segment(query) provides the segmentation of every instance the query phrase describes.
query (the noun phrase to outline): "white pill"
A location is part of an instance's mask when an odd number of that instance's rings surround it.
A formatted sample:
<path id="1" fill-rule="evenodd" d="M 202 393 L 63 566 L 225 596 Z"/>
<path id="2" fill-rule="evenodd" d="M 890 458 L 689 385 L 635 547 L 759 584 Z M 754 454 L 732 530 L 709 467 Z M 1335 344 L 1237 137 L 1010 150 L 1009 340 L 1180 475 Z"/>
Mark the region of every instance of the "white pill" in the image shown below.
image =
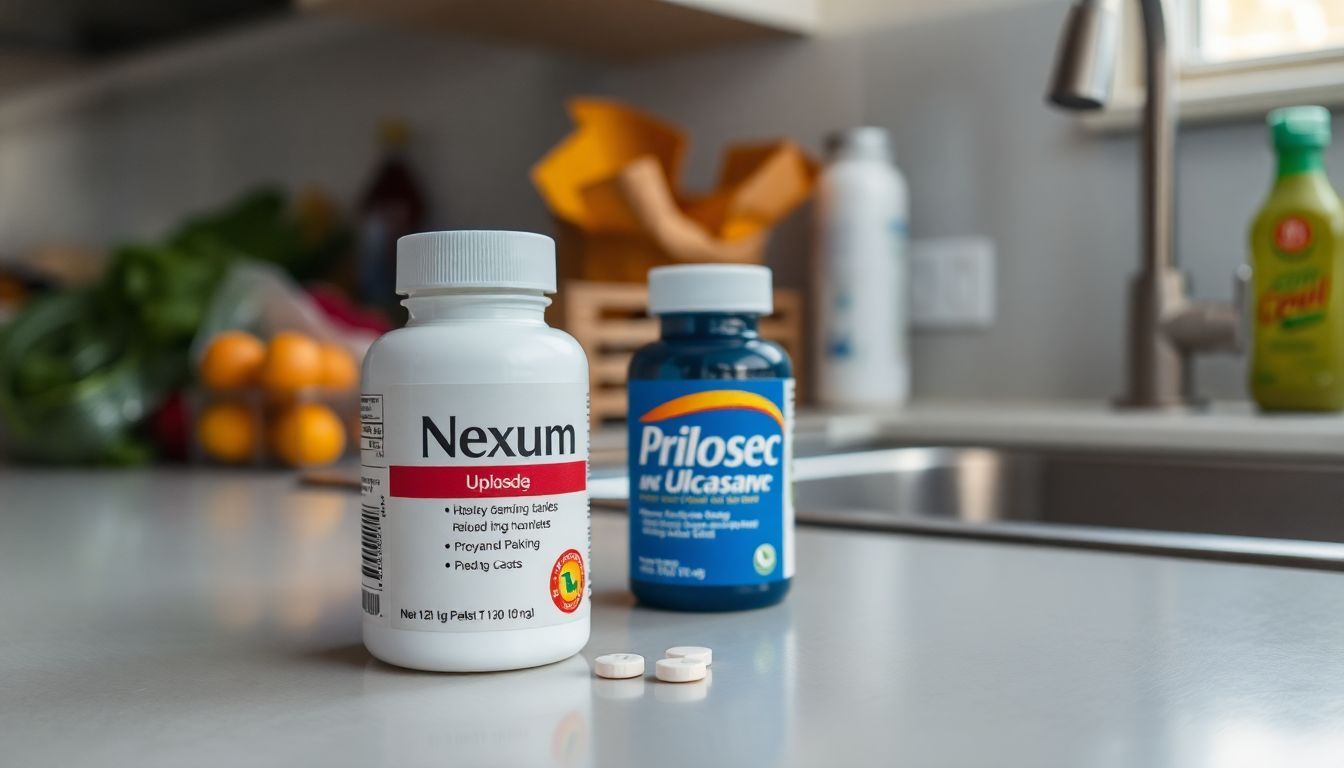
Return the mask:
<path id="1" fill-rule="evenodd" d="M 665 652 L 665 658 L 687 658 L 703 662 L 707 666 L 712 666 L 712 651 L 709 647 L 689 646 L 678 646 L 667 649 Z"/>
<path id="2" fill-rule="evenodd" d="M 707 667 L 702 661 L 686 658 L 665 658 L 657 661 L 655 665 L 655 675 L 658 680 L 666 682 L 690 682 L 702 680 L 706 677 Z"/>
<path id="3" fill-rule="evenodd" d="M 638 654 L 624 653 L 600 655 L 594 661 L 594 671 L 598 677 L 613 679 L 623 679 L 643 676 L 645 669 L 645 659 Z"/>

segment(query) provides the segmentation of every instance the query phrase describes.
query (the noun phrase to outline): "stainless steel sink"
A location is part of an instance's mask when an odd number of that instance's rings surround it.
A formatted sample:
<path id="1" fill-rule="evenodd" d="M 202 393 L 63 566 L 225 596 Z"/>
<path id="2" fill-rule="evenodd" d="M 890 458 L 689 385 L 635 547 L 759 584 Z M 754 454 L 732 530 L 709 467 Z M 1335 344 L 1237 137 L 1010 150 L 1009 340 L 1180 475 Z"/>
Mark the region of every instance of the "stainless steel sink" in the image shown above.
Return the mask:
<path id="1" fill-rule="evenodd" d="M 816 456 L 798 460 L 795 496 L 799 523 L 1053 544 L 1344 570 L 1344 462 L 1136 455 L 1034 449 L 910 447 Z"/>
<path id="2" fill-rule="evenodd" d="M 795 503 L 800 524 L 1100 549 L 1339 570 L 1344 570 L 1344 460 L 1256 455 L 1157 454 L 1068 449 L 997 447 L 850 447 L 845 451 L 819 437 L 799 440 L 795 471 Z M 625 507 L 626 484 L 623 470 L 593 471 L 594 507 Z"/>

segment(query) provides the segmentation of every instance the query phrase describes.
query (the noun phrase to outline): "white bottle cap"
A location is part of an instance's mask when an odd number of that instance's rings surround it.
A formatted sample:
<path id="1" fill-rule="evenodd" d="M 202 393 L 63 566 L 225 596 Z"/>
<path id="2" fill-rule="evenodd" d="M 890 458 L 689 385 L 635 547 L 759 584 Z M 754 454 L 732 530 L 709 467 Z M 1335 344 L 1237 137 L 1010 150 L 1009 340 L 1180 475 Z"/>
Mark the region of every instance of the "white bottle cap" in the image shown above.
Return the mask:
<path id="1" fill-rule="evenodd" d="M 613 679 L 622 679 L 643 676 L 645 669 L 645 659 L 638 654 L 626 653 L 599 655 L 594 661 L 594 671 L 598 677 Z"/>
<path id="2" fill-rule="evenodd" d="M 712 651 L 709 647 L 689 646 L 675 646 L 677 647 L 668 648 L 665 652 L 665 658 L 686 658 L 701 661 L 707 665 L 712 665 Z"/>
<path id="3" fill-rule="evenodd" d="M 892 162 L 889 134 L 886 129 L 874 126 L 861 126 L 830 134 L 825 141 L 828 160 L 854 159 L 885 162 Z"/>
<path id="4" fill-rule="evenodd" d="M 396 293 L 403 294 L 421 290 L 464 288 L 505 288 L 556 293 L 555 245 L 552 239 L 540 234 L 511 231 L 463 230 L 420 233 L 401 237 L 397 243 Z"/>
<path id="5" fill-rule="evenodd" d="M 649 314 L 656 315 L 679 313 L 714 312 L 768 314 L 773 310 L 772 273 L 768 267 L 753 265 L 683 265 L 656 267 L 649 271 Z"/>
<path id="6" fill-rule="evenodd" d="M 655 675 L 658 680 L 666 682 L 692 682 L 704 679 L 707 673 L 707 667 L 704 662 L 686 658 L 664 658 L 655 662 Z"/>

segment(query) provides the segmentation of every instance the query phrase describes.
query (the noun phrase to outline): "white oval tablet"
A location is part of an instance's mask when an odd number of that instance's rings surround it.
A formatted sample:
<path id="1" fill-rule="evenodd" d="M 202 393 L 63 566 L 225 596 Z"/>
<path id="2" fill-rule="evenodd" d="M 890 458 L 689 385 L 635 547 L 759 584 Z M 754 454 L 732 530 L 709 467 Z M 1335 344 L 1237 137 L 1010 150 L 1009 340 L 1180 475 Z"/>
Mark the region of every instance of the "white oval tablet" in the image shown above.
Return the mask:
<path id="1" fill-rule="evenodd" d="M 706 677 L 707 667 L 704 662 L 698 660 L 686 658 L 665 658 L 657 661 L 655 665 L 655 675 L 658 680 L 666 682 L 690 682 L 702 680 Z"/>
<path id="2" fill-rule="evenodd" d="M 697 660 L 702 662 L 707 666 L 712 666 L 712 651 L 709 647 L 689 646 L 678 646 L 667 649 L 665 652 L 665 658 L 687 658 Z"/>
<path id="3" fill-rule="evenodd" d="M 637 654 L 625 653 L 599 655 L 594 661 L 594 671 L 598 677 L 613 679 L 622 679 L 643 676 L 645 669 L 645 658 Z"/>

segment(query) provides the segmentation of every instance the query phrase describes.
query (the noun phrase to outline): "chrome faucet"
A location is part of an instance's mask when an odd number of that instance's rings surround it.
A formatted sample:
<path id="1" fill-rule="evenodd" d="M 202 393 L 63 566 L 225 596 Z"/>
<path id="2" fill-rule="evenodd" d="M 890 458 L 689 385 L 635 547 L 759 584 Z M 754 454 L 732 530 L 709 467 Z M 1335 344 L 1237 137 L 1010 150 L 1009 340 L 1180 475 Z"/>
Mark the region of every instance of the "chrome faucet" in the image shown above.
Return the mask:
<path id="1" fill-rule="evenodd" d="M 1185 275 L 1174 266 L 1173 245 L 1176 105 L 1173 96 L 1175 85 L 1163 0 L 1140 0 L 1144 43 L 1145 97 L 1142 122 L 1142 207 L 1143 237 L 1140 270 L 1131 283 L 1129 301 L 1127 388 L 1118 404 L 1139 408 L 1177 408 L 1195 404 L 1189 368 L 1191 355 L 1200 352 L 1236 352 L 1241 346 L 1244 286 L 1248 276 L 1247 267 L 1237 271 L 1237 301 L 1232 304 L 1197 302 L 1190 299 Z M 1068 12 L 1047 100 L 1067 110 L 1094 110 L 1106 105 L 1117 57 L 1121 18 L 1119 0 L 1080 0 Z"/>

